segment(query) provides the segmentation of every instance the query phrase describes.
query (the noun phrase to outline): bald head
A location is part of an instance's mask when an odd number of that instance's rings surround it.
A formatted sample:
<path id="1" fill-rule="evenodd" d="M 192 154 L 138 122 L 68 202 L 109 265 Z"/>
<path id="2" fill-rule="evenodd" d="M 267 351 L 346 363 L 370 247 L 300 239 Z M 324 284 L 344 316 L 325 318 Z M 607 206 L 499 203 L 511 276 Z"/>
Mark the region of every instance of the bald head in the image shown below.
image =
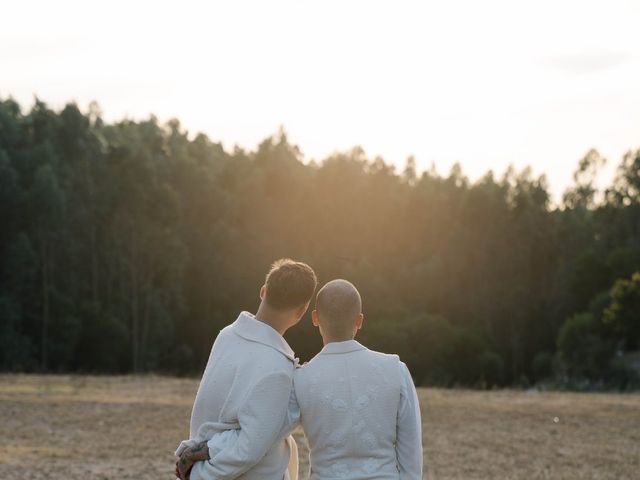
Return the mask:
<path id="1" fill-rule="evenodd" d="M 357 289 L 351 282 L 341 279 L 337 279 L 329 282 L 322 287 L 318 292 L 316 298 L 316 309 L 319 321 L 322 327 L 327 333 L 333 337 L 350 336 L 354 331 L 354 326 L 360 315 L 362 310 L 362 303 L 360 295 Z"/>

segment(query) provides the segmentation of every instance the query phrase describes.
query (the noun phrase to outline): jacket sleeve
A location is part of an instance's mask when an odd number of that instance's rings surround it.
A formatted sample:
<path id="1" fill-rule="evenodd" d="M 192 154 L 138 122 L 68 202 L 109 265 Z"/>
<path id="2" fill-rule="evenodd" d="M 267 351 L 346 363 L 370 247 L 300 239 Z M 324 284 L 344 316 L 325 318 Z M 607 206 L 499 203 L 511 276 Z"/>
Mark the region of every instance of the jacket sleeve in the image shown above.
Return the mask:
<path id="1" fill-rule="evenodd" d="M 401 398 L 397 416 L 397 429 L 396 450 L 397 462 L 401 480 L 422 480 L 423 459 L 422 444 L 422 429 L 420 408 L 415 387 L 408 369 L 404 363 L 400 362 L 400 368 L 402 376 Z"/>
<path id="2" fill-rule="evenodd" d="M 301 424 L 300 419 L 300 410 L 295 391 L 295 380 L 292 386 L 291 391 L 288 402 L 288 406 L 282 431 L 280 436 L 285 437 L 292 433 L 294 429 Z"/>
<path id="3" fill-rule="evenodd" d="M 238 412 L 238 422 L 240 427 L 237 440 L 228 444 L 210 460 L 203 462 L 202 477 L 211 480 L 230 480 L 240 476 L 260 461 L 274 444 L 277 440 L 282 440 L 283 426 L 286 422 L 290 395 L 292 388 L 292 378 L 284 372 L 270 374 L 264 377 L 249 391 Z"/>

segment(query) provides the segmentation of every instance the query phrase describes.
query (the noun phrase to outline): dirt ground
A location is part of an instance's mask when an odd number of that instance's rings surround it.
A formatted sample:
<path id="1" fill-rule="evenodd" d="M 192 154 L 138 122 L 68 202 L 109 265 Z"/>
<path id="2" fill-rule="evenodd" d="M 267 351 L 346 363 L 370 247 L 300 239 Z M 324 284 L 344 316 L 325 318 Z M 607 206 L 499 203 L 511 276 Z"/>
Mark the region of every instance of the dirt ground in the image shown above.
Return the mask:
<path id="1" fill-rule="evenodd" d="M 197 380 L 148 376 L 134 377 L 0 375 L 0 479 L 102 479 L 173 480 L 173 452 L 178 442 L 187 435 L 191 405 L 197 388 Z M 419 389 L 424 425 L 425 479 L 640 479 L 640 395 L 552 393 L 501 391 L 484 392 L 455 390 Z M 301 457 L 301 478 L 305 479 L 307 464 L 304 438 L 299 431 L 297 436 Z"/>

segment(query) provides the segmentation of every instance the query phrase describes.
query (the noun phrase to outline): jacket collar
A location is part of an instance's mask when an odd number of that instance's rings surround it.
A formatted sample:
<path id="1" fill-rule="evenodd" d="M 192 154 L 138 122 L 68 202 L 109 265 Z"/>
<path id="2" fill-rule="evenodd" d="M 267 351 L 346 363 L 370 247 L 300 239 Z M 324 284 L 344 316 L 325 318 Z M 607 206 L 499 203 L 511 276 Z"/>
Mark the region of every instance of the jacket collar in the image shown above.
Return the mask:
<path id="1" fill-rule="evenodd" d="M 319 353 L 320 354 L 337 354 L 348 353 L 361 350 L 366 350 L 367 348 L 355 340 L 349 340 L 347 341 L 335 342 L 327 343 Z"/>
<path id="2" fill-rule="evenodd" d="M 291 360 L 295 362 L 294 352 L 283 337 L 274 329 L 270 326 L 256 319 L 254 315 L 248 312 L 244 311 L 240 313 L 237 319 L 233 324 L 233 328 L 234 332 L 245 339 L 263 344 L 273 348 L 277 350 Z"/>

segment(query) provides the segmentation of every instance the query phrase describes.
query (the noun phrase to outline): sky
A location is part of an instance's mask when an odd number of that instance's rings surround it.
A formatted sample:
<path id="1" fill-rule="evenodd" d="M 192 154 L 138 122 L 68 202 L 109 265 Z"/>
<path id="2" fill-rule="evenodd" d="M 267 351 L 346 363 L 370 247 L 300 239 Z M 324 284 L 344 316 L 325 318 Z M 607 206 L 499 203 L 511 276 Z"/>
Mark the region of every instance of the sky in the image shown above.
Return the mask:
<path id="1" fill-rule="evenodd" d="M 93 99 L 99 103 L 105 119 L 146 118 L 153 113 L 162 121 L 176 117 L 190 133 L 203 132 L 228 148 L 254 149 L 260 141 L 284 127 L 291 141 L 298 144 L 307 160 L 321 160 L 333 152 L 361 145 L 369 157 L 379 155 L 402 171 L 407 156 L 414 155 L 419 170 L 432 164 L 444 175 L 456 161 L 473 181 L 492 169 L 498 176 L 512 163 L 518 170 L 530 164 L 535 174 L 546 173 L 555 199 L 570 183 L 577 161 L 592 147 L 609 159 L 599 182 L 608 184 L 624 152 L 640 147 L 640 2 L 633 0 L 540 0 L 534 1 L 488 0 L 406 1 L 306 0 L 162 1 L 24 0 L 3 4 L 0 34 L 0 98 L 11 96 L 28 108 L 36 95 L 56 109 L 73 100 L 84 110 Z"/>

